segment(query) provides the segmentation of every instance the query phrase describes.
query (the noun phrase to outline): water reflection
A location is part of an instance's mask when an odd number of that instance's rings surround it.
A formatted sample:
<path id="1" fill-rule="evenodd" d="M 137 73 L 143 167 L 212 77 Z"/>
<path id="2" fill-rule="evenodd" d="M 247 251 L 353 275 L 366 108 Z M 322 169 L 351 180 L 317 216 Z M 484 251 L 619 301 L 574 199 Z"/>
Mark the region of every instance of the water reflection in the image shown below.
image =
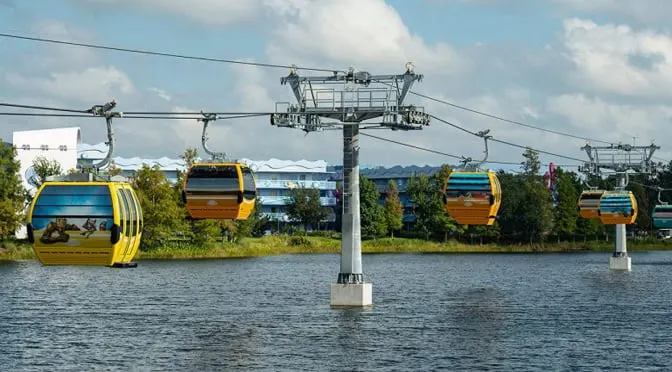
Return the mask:
<path id="1" fill-rule="evenodd" d="M 104 268 L 42 267 L 36 261 L 0 264 L 0 369 L 13 371 L 36 370 L 235 370 L 306 371 L 485 370 L 591 370 L 595 369 L 628 370 L 671 365 L 667 354 L 672 345 L 672 335 L 666 330 L 672 301 L 672 272 L 663 263 L 672 261 L 672 252 L 640 256 L 631 273 L 610 272 L 604 255 L 378 255 L 365 258 L 365 266 L 374 280 L 374 307 L 366 309 L 332 309 L 329 305 L 329 288 L 337 262 L 332 255 L 286 256 L 247 260 L 142 262 L 135 270 L 112 270 Z"/>
<path id="2" fill-rule="evenodd" d="M 464 288 L 453 291 L 447 292 L 443 299 L 444 306 L 437 320 L 447 326 L 450 336 L 444 339 L 447 343 L 446 347 L 453 349 L 461 355 L 485 363 L 494 363 L 502 353 L 503 334 L 506 318 L 506 311 L 505 292 L 493 287 L 478 287 L 476 288 Z"/>

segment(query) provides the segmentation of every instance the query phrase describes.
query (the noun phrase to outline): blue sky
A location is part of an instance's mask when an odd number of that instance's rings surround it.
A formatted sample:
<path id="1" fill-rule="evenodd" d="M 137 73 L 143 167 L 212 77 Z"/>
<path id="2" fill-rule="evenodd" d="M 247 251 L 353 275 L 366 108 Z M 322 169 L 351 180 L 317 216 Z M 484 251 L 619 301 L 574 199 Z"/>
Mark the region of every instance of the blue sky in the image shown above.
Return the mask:
<path id="1" fill-rule="evenodd" d="M 672 84 L 672 36 L 668 25 L 672 19 L 672 3 L 660 0 L 619 1 L 539 0 L 346 0 L 338 1 L 282 0 L 189 0 L 60 0 L 30 1 L 0 0 L 0 33 L 6 33 L 192 55 L 342 69 L 351 65 L 375 74 L 403 73 L 403 64 L 411 59 L 425 79 L 414 87 L 414 91 L 532 125 L 608 141 L 645 143 L 671 135 L 672 106 L 668 105 Z M 200 62 L 79 48 L 0 38 L 0 101 L 83 109 L 115 97 L 120 111 L 228 110 L 243 111 L 273 111 L 275 101 L 293 100 L 288 87 L 279 85 L 285 70 Z M 342 161 L 339 132 L 311 133 L 272 127 L 266 118 L 213 123 L 210 144 L 236 158 Z M 163 122 L 122 119 L 115 121 L 117 156 L 176 157 L 186 146 L 200 147 L 200 126 L 195 120 Z M 586 141 L 550 134 L 483 117 L 410 95 L 406 102 L 424 106 L 427 111 L 475 131 L 488 128 L 496 138 L 579 159 L 586 159 L 580 148 Z M 445 152 L 477 158 L 483 153 L 481 140 L 434 121 L 430 127 L 418 132 L 374 132 L 379 136 Z M 455 159 L 362 137 L 361 163 L 387 165 L 454 163 Z M 85 143 L 104 141 L 104 122 L 89 119 L 21 118 L 0 116 L 0 137 L 10 139 L 12 130 L 80 126 Z M 520 162 L 522 149 L 492 143 L 489 160 Z M 542 161 L 560 164 L 579 164 L 575 161 L 542 154 Z M 672 148 L 658 140 L 660 159 L 672 159 Z"/>

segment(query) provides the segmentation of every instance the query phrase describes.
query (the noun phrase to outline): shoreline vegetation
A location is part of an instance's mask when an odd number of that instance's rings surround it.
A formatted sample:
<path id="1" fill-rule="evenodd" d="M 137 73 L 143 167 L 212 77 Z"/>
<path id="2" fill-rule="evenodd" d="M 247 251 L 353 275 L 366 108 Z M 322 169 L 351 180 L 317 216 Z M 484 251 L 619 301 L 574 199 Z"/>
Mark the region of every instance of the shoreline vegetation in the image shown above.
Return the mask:
<path id="1" fill-rule="evenodd" d="M 340 239 L 326 237 L 293 235 L 277 235 L 258 238 L 245 238 L 235 243 L 217 243 L 210 246 L 201 248 L 185 245 L 174 244 L 149 251 L 140 251 L 134 261 L 169 259 L 216 259 L 260 257 L 291 254 L 334 254 L 340 252 Z M 391 253 L 444 253 L 448 254 L 479 253 L 552 253 L 575 252 L 613 252 L 613 241 L 553 242 L 533 244 L 466 244 L 451 240 L 444 243 L 440 242 L 398 237 L 366 240 L 362 241 L 362 254 Z M 7 241 L 0 244 L 0 261 L 32 260 L 36 258 L 30 245 L 23 241 Z M 647 251 L 663 251 L 672 250 L 672 244 L 667 241 L 645 239 L 641 240 L 628 240 L 628 252 Z"/>

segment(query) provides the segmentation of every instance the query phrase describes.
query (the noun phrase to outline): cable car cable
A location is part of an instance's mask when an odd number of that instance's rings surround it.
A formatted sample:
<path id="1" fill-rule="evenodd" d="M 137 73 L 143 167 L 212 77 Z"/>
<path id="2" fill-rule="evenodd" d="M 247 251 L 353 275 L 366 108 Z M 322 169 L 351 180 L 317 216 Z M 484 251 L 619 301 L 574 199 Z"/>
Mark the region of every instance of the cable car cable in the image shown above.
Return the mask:
<path id="1" fill-rule="evenodd" d="M 445 153 L 435 150 L 411 144 L 403 142 L 393 140 L 386 138 L 380 137 L 365 133 L 361 133 L 359 134 L 376 139 L 412 148 L 437 154 L 459 159 L 464 159 L 464 157 Z M 485 161 L 485 163 L 493 164 L 512 165 L 521 165 L 521 162 L 489 161 Z M 577 167 L 580 165 L 570 164 L 558 164 L 555 166 L 562 167 Z M 548 164 L 541 164 L 544 166 L 548 166 Z"/>
<path id="2" fill-rule="evenodd" d="M 17 116 L 40 117 L 57 117 L 80 118 L 96 118 L 95 116 L 79 114 L 66 114 L 44 113 L 28 113 L 6 112 L 0 112 L 0 116 Z M 196 120 L 200 117 L 165 116 L 131 115 L 126 115 L 125 112 L 121 119 L 125 118 L 130 119 L 143 119 L 166 120 Z M 254 114 L 232 115 L 222 115 L 217 117 L 217 119 L 225 120 L 227 119 L 246 118 L 264 116 L 268 115 L 264 113 L 260 114 L 256 113 Z"/>
<path id="3" fill-rule="evenodd" d="M 4 33 L 0 33 L 0 37 L 34 41 L 48 43 L 82 47 L 126 52 L 140 54 L 195 60 L 233 64 L 247 65 L 254 66 L 272 68 L 281 68 L 288 69 L 293 68 L 299 70 L 326 72 L 338 72 L 343 71 L 338 69 L 332 69 L 305 67 L 256 62 L 243 61 L 228 59 L 194 56 L 170 53 L 150 51 L 138 49 L 107 46 L 98 44 L 90 44 L 51 39 L 24 36 Z"/>
<path id="4" fill-rule="evenodd" d="M 79 43 L 59 40 L 0 33 L 0 37 L 26 40 L 58 44 L 91 48 L 135 53 L 177 58 L 215 62 L 248 65 L 272 68 L 279 68 L 298 69 L 310 71 L 329 72 L 339 72 L 343 70 L 333 69 L 317 68 L 265 63 L 243 61 L 205 57 L 193 56 L 128 48 L 114 47 L 96 44 Z M 491 118 L 513 124 L 543 131 L 555 134 L 588 141 L 609 144 L 613 144 L 613 142 L 600 140 L 592 138 L 574 135 L 567 133 L 539 127 L 504 118 L 500 116 L 486 113 L 478 110 L 472 109 L 444 100 L 426 95 L 415 91 L 409 90 L 410 93 L 420 97 L 473 113 Z M 129 114 L 142 114 L 137 111 Z M 655 157 L 660 160 L 666 160 L 661 158 Z M 387 83 L 383 83 L 387 85 L 391 85 Z"/>
<path id="5" fill-rule="evenodd" d="M 605 141 L 588 137 L 574 135 L 564 132 L 557 131 L 545 128 L 539 127 L 509 119 L 507 119 L 497 115 L 487 113 L 477 110 L 455 104 L 447 101 L 410 90 L 408 91 L 410 93 L 420 97 L 444 104 L 466 111 L 505 122 L 542 131 L 577 139 L 606 144 L 613 144 L 613 142 Z"/>
<path id="6" fill-rule="evenodd" d="M 92 117 L 89 110 L 81 110 L 60 108 L 54 107 L 29 105 L 1 102 L 0 102 L 0 106 L 9 107 L 30 109 L 50 111 L 77 113 L 86 114 L 85 117 Z M 124 111 L 124 117 L 129 117 L 129 115 L 168 115 L 172 116 L 179 115 L 196 115 L 201 118 L 202 112 L 146 112 Z M 220 115 L 238 115 L 261 116 L 273 114 L 275 112 L 212 112 L 213 114 Z M 45 115 L 36 115 L 40 117 Z M 30 116 L 29 114 L 24 116 Z"/>
<path id="7" fill-rule="evenodd" d="M 585 162 L 585 160 L 569 156 L 567 156 L 550 152 L 536 149 L 528 146 L 525 146 L 502 140 L 492 137 L 488 140 L 492 141 L 524 149 L 528 148 L 536 152 L 558 157 L 574 161 Z M 451 126 L 455 128 L 480 138 L 478 134 L 446 120 L 440 118 L 434 115 L 430 114 L 429 116 L 443 123 Z"/>

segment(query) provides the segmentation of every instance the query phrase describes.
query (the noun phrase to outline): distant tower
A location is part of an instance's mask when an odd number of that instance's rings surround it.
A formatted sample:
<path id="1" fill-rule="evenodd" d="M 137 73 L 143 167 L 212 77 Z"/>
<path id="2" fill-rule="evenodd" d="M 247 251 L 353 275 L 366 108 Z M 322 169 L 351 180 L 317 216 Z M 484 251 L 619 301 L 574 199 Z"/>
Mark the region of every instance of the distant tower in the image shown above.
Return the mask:
<path id="1" fill-rule="evenodd" d="M 661 148 L 653 144 L 649 146 L 637 146 L 625 144 L 619 144 L 609 146 L 597 147 L 586 145 L 580 149 L 586 151 L 590 161 L 579 167 L 579 171 L 589 176 L 599 176 L 601 173 L 601 169 L 608 169 L 612 170 L 618 174 L 618 185 L 615 189 L 619 191 L 624 190 L 628 183 L 628 171 L 633 171 L 642 174 L 651 174 L 654 170 L 654 166 L 651 160 L 654 151 Z M 631 271 L 631 258 L 627 253 L 627 247 L 626 224 L 615 224 L 615 243 L 614 252 L 610 258 L 610 269 Z"/>
<path id="2" fill-rule="evenodd" d="M 297 104 L 293 105 L 288 102 L 277 102 L 275 113 L 271 117 L 271 124 L 280 127 L 297 128 L 306 132 L 321 131 L 329 127 L 333 128 L 341 126 L 343 133 L 343 186 L 342 234 L 340 270 L 336 284 L 331 285 L 331 306 L 352 306 L 359 307 L 372 305 L 372 284 L 365 282 L 362 269 L 361 254 L 360 202 L 359 189 L 359 131 L 371 128 L 388 128 L 392 130 L 418 130 L 429 125 L 430 117 L 422 108 L 404 104 L 404 100 L 415 81 L 422 80 L 422 75 L 413 73 L 413 64 L 409 62 L 406 66 L 406 73 L 396 75 L 372 75 L 364 71 L 355 71 L 352 67 L 346 73 L 335 71 L 331 76 L 318 76 L 302 77 L 297 74 L 296 68 L 292 68 L 288 76 L 281 79 L 281 84 L 289 84 L 297 100 Z M 375 122 L 364 122 L 376 118 Z M 322 119 L 332 119 L 324 123 Z"/>

